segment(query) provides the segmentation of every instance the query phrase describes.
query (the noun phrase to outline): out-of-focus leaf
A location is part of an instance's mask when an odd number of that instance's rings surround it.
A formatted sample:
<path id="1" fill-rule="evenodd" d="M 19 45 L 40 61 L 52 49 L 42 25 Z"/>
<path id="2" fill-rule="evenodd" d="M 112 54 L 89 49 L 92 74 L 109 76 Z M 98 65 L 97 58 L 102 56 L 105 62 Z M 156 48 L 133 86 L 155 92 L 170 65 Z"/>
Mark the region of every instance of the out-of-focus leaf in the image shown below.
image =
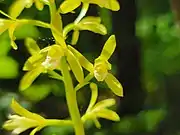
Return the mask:
<path id="1" fill-rule="evenodd" d="M 72 71 L 76 78 L 78 82 L 81 82 L 79 83 L 83 82 L 84 78 L 84 75 L 83 70 L 78 60 L 71 51 L 68 50 L 67 59 L 68 62 L 70 66 Z"/>
<path id="2" fill-rule="evenodd" d="M 114 121 L 119 121 L 120 119 L 117 113 L 111 110 L 107 109 L 102 109 L 96 112 L 97 117 L 103 118 Z"/>
<path id="3" fill-rule="evenodd" d="M 105 81 L 108 86 L 111 90 L 112 92 L 118 96 L 121 96 L 122 98 L 123 94 L 123 88 L 121 84 L 112 74 L 108 73 L 105 79 Z"/>
<path id="4" fill-rule="evenodd" d="M 20 83 L 19 89 L 22 91 L 28 88 L 39 75 L 44 71 L 44 67 L 40 66 L 35 69 L 26 73 L 21 80 Z"/>
<path id="5" fill-rule="evenodd" d="M 78 41 L 80 32 L 78 30 L 74 30 L 72 37 L 71 45 L 72 43 L 72 45 L 76 45 Z"/>
<path id="6" fill-rule="evenodd" d="M 30 100 L 34 102 L 37 102 L 43 99 L 47 96 L 48 96 L 48 95 L 51 91 L 51 86 L 46 84 L 43 84 L 39 85 L 33 85 L 26 89 L 27 90 L 21 91 L 22 94 Z"/>
<path id="7" fill-rule="evenodd" d="M 17 18 L 21 13 L 24 9 L 24 8 L 28 8 L 32 6 L 33 2 L 33 0 L 16 0 L 16 2 L 15 0 L 11 6 L 10 5 L 9 11 L 9 15 L 14 18 Z"/>
<path id="8" fill-rule="evenodd" d="M 93 64 L 88 61 L 82 54 L 72 47 L 70 46 L 68 46 L 69 50 L 75 55 L 79 62 L 82 66 L 83 67 L 90 72 L 94 72 L 93 71 L 94 67 L 93 69 Z"/>
<path id="9" fill-rule="evenodd" d="M 87 112 L 93 107 L 96 102 L 98 95 L 98 88 L 96 84 L 95 83 L 91 83 L 90 85 L 91 91 L 91 99 L 88 107 Z"/>
<path id="10" fill-rule="evenodd" d="M 40 49 L 36 42 L 36 41 L 31 38 L 26 38 L 25 40 L 25 44 L 27 48 L 31 55 L 35 54 L 40 52 Z"/>
<path id="11" fill-rule="evenodd" d="M 11 48 L 9 36 L 8 37 L 7 31 L 5 34 L 4 32 L 1 36 L 0 34 L 0 45 L 1 51 L 0 52 L 0 56 L 4 56 L 7 55 L 7 54 Z"/>
<path id="12" fill-rule="evenodd" d="M 34 25 L 24 24 L 26 25 L 22 25 L 16 28 L 16 32 L 15 30 L 14 34 L 17 40 L 18 39 L 23 39 L 28 37 L 35 38 L 39 37 L 40 35 L 39 31 L 38 31 L 37 27 L 33 26 Z"/>
<path id="13" fill-rule="evenodd" d="M 101 57 L 107 60 L 110 58 L 114 51 L 116 47 L 116 42 L 115 35 L 111 35 L 113 36 L 110 36 L 108 40 L 106 42 L 104 46 L 100 55 L 100 57 Z"/>
<path id="14" fill-rule="evenodd" d="M 75 9 L 80 6 L 81 2 L 81 0 L 67 0 L 63 1 L 63 2 L 60 6 L 58 10 L 60 12 L 64 14 L 71 12 Z"/>
<path id="15" fill-rule="evenodd" d="M 18 73 L 18 64 L 15 60 L 10 57 L 5 56 L 1 56 L 0 59 L 0 78 L 4 78 L 9 79 L 17 77 Z"/>
<path id="16" fill-rule="evenodd" d="M 95 33 L 101 34 L 102 35 L 106 35 L 107 33 L 106 27 L 103 25 L 99 23 L 99 18 L 95 18 L 89 17 L 90 18 L 85 18 L 80 21 L 77 25 L 77 29 L 82 30 L 86 30 L 91 31 Z"/>

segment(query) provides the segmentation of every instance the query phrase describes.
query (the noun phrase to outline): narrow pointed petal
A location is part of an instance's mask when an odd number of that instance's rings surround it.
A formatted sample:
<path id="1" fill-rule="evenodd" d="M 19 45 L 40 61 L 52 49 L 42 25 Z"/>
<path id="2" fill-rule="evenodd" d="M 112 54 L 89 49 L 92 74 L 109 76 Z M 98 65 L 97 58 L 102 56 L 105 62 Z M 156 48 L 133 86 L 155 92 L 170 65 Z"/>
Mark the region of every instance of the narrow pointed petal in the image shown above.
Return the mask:
<path id="1" fill-rule="evenodd" d="M 116 40 L 115 35 L 110 36 L 109 38 L 106 42 L 104 46 L 100 55 L 100 57 L 105 58 L 103 59 L 108 60 L 111 56 L 115 50 L 116 46 Z"/>
<path id="2" fill-rule="evenodd" d="M 112 92 L 118 96 L 124 97 L 123 96 L 123 88 L 121 84 L 112 74 L 108 73 L 107 78 L 106 76 L 105 81 L 108 86 L 111 90 Z"/>
<path id="3" fill-rule="evenodd" d="M 111 110 L 107 109 L 101 109 L 100 111 L 96 112 L 97 117 L 98 117 L 110 120 L 115 121 L 119 121 L 120 119 L 117 113 Z"/>
<path id="4" fill-rule="evenodd" d="M 116 99 L 106 99 L 104 100 L 103 100 L 99 102 L 93 107 L 93 111 L 98 111 L 107 107 L 110 107 L 116 103 L 115 100 Z"/>

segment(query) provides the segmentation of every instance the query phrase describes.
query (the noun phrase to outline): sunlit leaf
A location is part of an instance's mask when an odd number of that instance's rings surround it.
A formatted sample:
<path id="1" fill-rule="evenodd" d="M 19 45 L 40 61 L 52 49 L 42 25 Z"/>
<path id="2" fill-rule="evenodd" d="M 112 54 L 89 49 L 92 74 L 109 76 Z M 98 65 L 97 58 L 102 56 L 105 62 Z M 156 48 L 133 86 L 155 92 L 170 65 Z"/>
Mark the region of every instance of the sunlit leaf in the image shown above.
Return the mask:
<path id="1" fill-rule="evenodd" d="M 23 77 L 20 82 L 20 88 L 19 86 L 20 90 L 24 90 L 28 88 L 39 75 L 44 71 L 44 67 L 40 66 L 38 67 L 37 68 L 30 71 L 26 73 Z"/>
<path id="2" fill-rule="evenodd" d="M 27 48 L 31 55 L 35 54 L 40 52 L 40 49 L 36 42 L 36 41 L 31 38 L 26 38 L 25 40 L 25 44 Z"/>
<path id="3" fill-rule="evenodd" d="M 107 109 L 102 109 L 96 112 L 97 117 L 103 118 L 114 121 L 119 121 L 120 119 L 117 113 L 111 110 Z"/>
<path id="4" fill-rule="evenodd" d="M 75 9 L 80 6 L 81 2 L 81 0 L 67 0 L 63 1 L 63 2 L 60 6 L 58 10 L 60 12 L 65 14 L 71 12 Z"/>
<path id="5" fill-rule="evenodd" d="M 16 2 L 15 0 L 11 6 L 10 5 L 9 11 L 9 15 L 14 18 L 17 18 L 21 13 L 24 9 L 24 8 L 28 8 L 32 6 L 33 2 L 33 0 L 16 0 Z"/>
<path id="6" fill-rule="evenodd" d="M 120 6 L 117 0 L 89 0 L 90 3 L 100 5 L 98 6 L 103 7 L 109 9 L 113 11 L 118 11 L 120 8 Z"/>
<path id="7" fill-rule="evenodd" d="M 11 107 L 14 112 L 22 116 L 32 119 L 40 121 L 46 120 L 44 118 L 39 115 L 35 113 L 32 113 L 27 110 L 21 106 L 21 105 L 17 103 L 15 99 L 12 99 Z"/>
<path id="8" fill-rule="evenodd" d="M 82 67 L 83 67 L 90 72 L 93 72 L 93 64 L 88 61 L 83 55 L 71 46 L 68 46 L 69 50 L 75 55 Z"/>
<path id="9" fill-rule="evenodd" d="M 103 100 L 99 102 L 93 107 L 93 111 L 98 111 L 105 108 L 110 107 L 115 104 L 115 99 L 107 99 Z"/>
<path id="10" fill-rule="evenodd" d="M 99 18 L 95 19 L 97 18 L 92 19 L 94 18 L 91 17 L 87 18 L 81 20 L 83 21 L 81 21 L 77 24 L 77 28 L 80 30 L 86 30 L 91 31 L 95 33 L 97 33 L 103 35 L 107 34 L 107 30 L 106 27 L 98 22 L 99 20 Z"/>
<path id="11" fill-rule="evenodd" d="M 79 38 L 79 36 L 80 32 L 78 30 L 74 30 L 72 37 L 71 45 L 72 43 L 72 45 L 76 45 Z"/>
<path id="12" fill-rule="evenodd" d="M 6 56 L 1 56 L 0 59 L 0 78 L 4 78 L 9 79 L 17 77 L 18 73 L 18 64 L 15 60 L 10 57 Z M 1 48 L 1 43 L 0 46 Z"/>
<path id="13" fill-rule="evenodd" d="M 84 79 L 84 75 L 83 70 L 78 60 L 71 51 L 68 50 L 67 59 L 67 60 L 70 66 L 73 73 L 78 81 L 79 82 L 83 82 Z"/>
<path id="14" fill-rule="evenodd" d="M 108 40 L 106 42 L 104 46 L 100 55 L 100 57 L 105 58 L 107 60 L 110 58 L 114 51 L 116 47 L 116 40 L 114 35 L 110 36 Z"/>
<path id="15" fill-rule="evenodd" d="M 110 89 L 112 90 L 112 92 L 118 96 L 121 96 L 122 98 L 123 94 L 123 89 L 121 84 L 112 74 L 108 73 L 107 78 L 106 76 L 105 81 Z"/>
<path id="16" fill-rule="evenodd" d="M 93 107 L 96 102 L 98 95 L 98 88 L 96 84 L 95 83 L 91 83 L 90 85 L 91 91 L 91 99 L 88 107 L 87 112 Z"/>

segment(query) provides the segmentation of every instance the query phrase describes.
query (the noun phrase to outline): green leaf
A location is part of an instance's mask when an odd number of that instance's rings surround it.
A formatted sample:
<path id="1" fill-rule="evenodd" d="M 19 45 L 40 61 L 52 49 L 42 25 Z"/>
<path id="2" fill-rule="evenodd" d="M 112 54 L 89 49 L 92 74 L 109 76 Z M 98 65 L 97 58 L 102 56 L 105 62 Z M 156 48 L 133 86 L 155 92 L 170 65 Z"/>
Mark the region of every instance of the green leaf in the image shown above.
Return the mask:
<path id="1" fill-rule="evenodd" d="M 71 45 L 72 43 L 72 45 L 76 45 L 78 41 L 80 32 L 78 30 L 74 30 L 72 37 Z"/>
<path id="2" fill-rule="evenodd" d="M 44 121 L 45 119 L 41 116 L 35 113 L 32 113 L 27 110 L 21 106 L 21 105 L 17 103 L 15 99 L 12 99 L 11 107 L 13 111 L 19 115 L 32 119 L 39 121 Z"/>
<path id="3" fill-rule="evenodd" d="M 20 86 L 19 87 L 21 91 L 22 91 L 28 88 L 39 75 L 44 71 L 44 67 L 40 66 L 38 67 L 37 68 L 32 70 L 32 71 L 27 72 L 23 77 L 20 82 Z"/>
<path id="4" fill-rule="evenodd" d="M 109 38 L 106 42 L 104 46 L 100 55 L 100 57 L 105 58 L 103 59 L 108 60 L 110 58 L 114 51 L 116 47 L 116 42 L 115 35 L 110 36 Z"/>
<path id="5" fill-rule="evenodd" d="M 105 81 L 108 86 L 111 90 L 112 92 L 118 96 L 124 97 L 123 96 L 123 89 L 121 84 L 112 74 L 108 73 L 106 79 L 105 77 Z"/>
<path id="6" fill-rule="evenodd" d="M 99 18 L 88 17 L 83 19 L 77 24 L 77 29 L 82 30 L 86 30 L 91 31 L 95 33 L 101 34 L 102 35 L 106 35 L 107 33 L 106 27 L 104 25 L 100 24 L 99 19 Z"/>
<path id="7" fill-rule="evenodd" d="M 36 42 L 36 41 L 31 38 L 26 38 L 25 40 L 25 44 L 27 48 L 31 55 L 32 55 L 36 54 L 40 52 L 40 49 Z"/>
<path id="8" fill-rule="evenodd" d="M 71 12 L 75 9 L 81 5 L 81 1 L 79 0 L 67 0 L 63 1 L 63 2 L 60 6 L 58 10 L 60 12 L 64 14 Z"/>
<path id="9" fill-rule="evenodd" d="M 94 68 L 93 69 L 93 64 L 88 61 L 83 55 L 71 46 L 68 46 L 69 50 L 73 53 L 78 60 L 82 67 L 83 67 L 90 72 L 93 72 Z"/>
<path id="10" fill-rule="evenodd" d="M 17 77 L 18 73 L 18 64 L 15 60 L 10 57 L 6 56 L 1 56 L 0 59 L 0 78 L 4 78 L 9 79 Z"/>
<path id="11" fill-rule="evenodd" d="M 7 30 L 14 21 L 9 20 L 0 18 L 0 35 Z"/>
<path id="12" fill-rule="evenodd" d="M 25 97 L 34 102 L 37 102 L 43 99 L 48 96 L 48 95 L 51 91 L 51 86 L 46 84 L 42 84 L 40 85 L 33 85 L 26 89 L 26 90 L 20 92 L 25 96 Z"/>
<path id="13" fill-rule="evenodd" d="M 115 99 L 106 99 L 104 100 L 103 100 L 99 102 L 93 107 L 93 111 L 95 111 L 95 112 L 105 108 L 110 107 L 115 104 Z"/>
<path id="14" fill-rule="evenodd" d="M 11 48 L 9 37 L 10 36 L 6 33 L 8 32 L 4 33 L 1 35 L 0 36 L 0 49 L 1 47 L 0 56 L 3 57 L 1 56 L 6 56 L 10 50 Z"/>
<path id="15" fill-rule="evenodd" d="M 9 15 L 14 18 L 17 18 L 21 13 L 24 9 L 25 7 L 28 8 L 32 6 L 33 2 L 33 0 L 16 0 L 16 2 L 15 0 L 11 6 L 10 5 L 9 11 Z"/>
<path id="16" fill-rule="evenodd" d="M 96 112 L 96 114 L 97 117 L 103 118 L 114 121 L 119 121 L 120 119 L 117 113 L 111 110 L 107 109 L 102 109 Z"/>
<path id="17" fill-rule="evenodd" d="M 98 88 L 96 84 L 95 83 L 91 83 L 90 85 L 91 91 L 91 99 L 88 107 L 87 112 L 90 111 L 96 102 L 98 95 Z"/>
<path id="18" fill-rule="evenodd" d="M 117 0 L 89 0 L 89 3 L 96 4 L 100 6 L 101 7 L 103 7 L 109 9 L 113 11 L 118 11 L 120 8 L 120 6 Z"/>
<path id="19" fill-rule="evenodd" d="M 78 82 L 81 82 L 79 83 L 83 82 L 84 78 L 84 75 L 83 70 L 78 60 L 71 51 L 68 50 L 67 56 L 67 60 L 70 66 L 72 71 L 76 78 Z"/>
<path id="20" fill-rule="evenodd" d="M 37 39 L 40 35 L 40 32 L 39 32 L 37 27 L 29 24 L 24 24 L 22 25 L 21 25 L 17 27 L 15 32 L 14 33 L 14 34 L 17 40 L 18 39 L 23 39 L 28 37 L 35 38 Z"/>

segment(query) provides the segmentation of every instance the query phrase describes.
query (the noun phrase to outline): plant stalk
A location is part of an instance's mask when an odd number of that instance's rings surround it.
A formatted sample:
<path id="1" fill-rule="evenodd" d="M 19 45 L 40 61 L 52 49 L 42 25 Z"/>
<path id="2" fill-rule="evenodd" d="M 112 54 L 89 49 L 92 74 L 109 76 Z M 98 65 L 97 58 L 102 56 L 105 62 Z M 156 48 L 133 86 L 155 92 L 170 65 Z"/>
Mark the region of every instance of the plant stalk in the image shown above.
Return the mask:
<path id="1" fill-rule="evenodd" d="M 66 98 L 68 107 L 72 121 L 72 122 L 74 126 L 75 134 L 78 135 L 85 135 L 83 124 L 81 120 L 80 113 L 78 107 L 76 96 L 76 91 L 74 90 L 73 83 L 71 78 L 70 73 L 68 69 L 68 65 L 66 61 L 65 57 L 62 57 L 61 59 L 62 71 L 62 75 L 64 78 L 64 82 L 66 93 Z"/>

